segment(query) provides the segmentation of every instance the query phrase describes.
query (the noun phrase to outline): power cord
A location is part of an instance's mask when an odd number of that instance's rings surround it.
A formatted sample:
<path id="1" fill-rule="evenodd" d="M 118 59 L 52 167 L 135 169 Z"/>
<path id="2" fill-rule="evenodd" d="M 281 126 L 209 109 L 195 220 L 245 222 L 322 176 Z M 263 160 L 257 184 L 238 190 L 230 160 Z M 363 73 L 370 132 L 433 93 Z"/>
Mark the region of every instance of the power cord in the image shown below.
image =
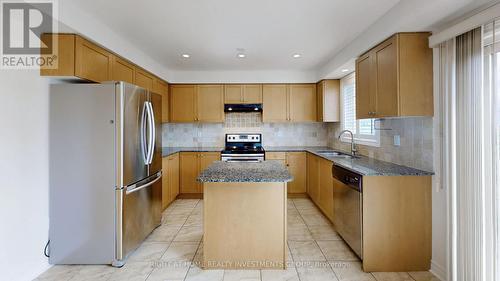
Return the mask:
<path id="1" fill-rule="evenodd" d="M 45 246 L 44 250 L 44 254 L 48 259 L 50 256 L 50 251 L 49 249 L 50 239 L 49 239 Z"/>

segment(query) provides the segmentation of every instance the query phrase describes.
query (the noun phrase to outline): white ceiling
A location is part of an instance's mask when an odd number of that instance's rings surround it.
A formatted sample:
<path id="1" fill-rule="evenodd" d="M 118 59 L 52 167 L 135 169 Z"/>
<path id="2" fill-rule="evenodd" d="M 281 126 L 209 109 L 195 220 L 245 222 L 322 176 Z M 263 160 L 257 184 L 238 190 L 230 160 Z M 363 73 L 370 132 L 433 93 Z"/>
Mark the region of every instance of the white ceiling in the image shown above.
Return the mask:
<path id="1" fill-rule="evenodd" d="M 178 0 L 157 0 L 147 1 L 125 0 L 119 1 L 77 0 L 79 6 L 128 39 L 167 67 L 172 70 L 311 70 L 318 68 L 396 4 L 399 0 L 254 0 L 249 1 L 235 0 L 202 1 Z M 244 49 L 248 58 L 240 59 L 236 57 L 238 47 Z M 294 53 L 301 53 L 303 58 L 297 59 L 291 58 Z M 184 53 L 190 53 L 191 59 L 185 59 L 180 56 Z"/>
<path id="2" fill-rule="evenodd" d="M 74 29 L 130 59 L 141 58 L 138 63 L 150 70 L 162 68 L 161 76 L 171 82 L 183 83 L 200 82 L 314 82 L 324 78 L 339 78 L 346 74 L 340 70 L 347 68 L 352 71 L 356 57 L 395 32 L 410 31 L 433 31 L 475 9 L 485 5 L 491 0 L 249 0 L 150 0 L 146 1 L 130 0 L 74 0 L 59 2 L 63 21 Z M 240 59 L 236 57 L 238 47 L 243 49 L 248 58 Z M 294 53 L 303 54 L 300 59 L 291 58 Z M 192 58 L 184 59 L 180 56 L 188 52 Z"/>

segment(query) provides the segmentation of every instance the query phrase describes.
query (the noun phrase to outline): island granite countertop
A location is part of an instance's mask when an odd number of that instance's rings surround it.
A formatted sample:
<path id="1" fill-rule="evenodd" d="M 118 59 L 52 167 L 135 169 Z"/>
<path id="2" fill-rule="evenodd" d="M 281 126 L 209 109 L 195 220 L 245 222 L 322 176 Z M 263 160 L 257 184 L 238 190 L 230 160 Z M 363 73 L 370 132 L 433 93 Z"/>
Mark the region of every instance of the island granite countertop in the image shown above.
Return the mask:
<path id="1" fill-rule="evenodd" d="M 197 179 L 200 182 L 288 182 L 293 180 L 293 178 L 287 169 L 280 161 L 271 160 L 260 162 L 227 162 L 217 161 L 212 164 L 199 175 Z"/>
<path id="2" fill-rule="evenodd" d="M 344 153 L 349 153 L 334 148 L 323 146 L 285 146 L 281 147 L 273 146 L 265 146 L 265 152 L 308 152 L 332 162 L 336 165 L 364 176 L 430 176 L 435 173 L 379 160 L 364 156 L 360 156 L 352 159 L 335 157 L 328 157 L 319 153 L 319 151 L 326 150 L 332 150 Z M 179 152 L 219 152 L 224 148 L 220 147 L 163 147 L 162 152 L 163 157 Z"/>

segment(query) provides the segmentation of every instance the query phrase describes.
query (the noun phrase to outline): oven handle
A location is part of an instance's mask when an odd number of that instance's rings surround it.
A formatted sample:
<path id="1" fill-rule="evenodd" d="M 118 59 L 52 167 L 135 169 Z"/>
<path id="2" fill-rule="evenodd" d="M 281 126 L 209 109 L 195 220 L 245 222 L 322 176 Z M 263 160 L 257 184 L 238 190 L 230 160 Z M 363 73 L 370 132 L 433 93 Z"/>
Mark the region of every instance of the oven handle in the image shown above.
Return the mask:
<path id="1" fill-rule="evenodd" d="M 221 157 L 235 157 L 239 158 L 248 157 L 264 157 L 264 154 L 245 154 L 241 155 L 240 153 L 240 155 L 234 154 L 221 154 Z"/>

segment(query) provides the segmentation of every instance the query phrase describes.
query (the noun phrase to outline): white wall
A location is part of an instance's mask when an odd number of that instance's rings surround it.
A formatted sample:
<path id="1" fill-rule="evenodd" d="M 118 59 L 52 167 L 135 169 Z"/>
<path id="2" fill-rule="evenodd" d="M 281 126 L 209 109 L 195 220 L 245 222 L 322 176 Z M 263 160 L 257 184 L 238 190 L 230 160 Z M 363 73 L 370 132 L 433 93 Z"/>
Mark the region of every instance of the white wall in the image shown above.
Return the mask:
<path id="1" fill-rule="evenodd" d="M 38 71 L 0 70 L 0 183 L 0 218 L 1 224 L 0 239 L 3 248 L 0 252 L 0 270 L 3 280 L 31 280 L 48 268 L 47 258 L 43 254 L 43 250 L 48 238 L 48 102 L 48 79 L 40 78 Z"/>

